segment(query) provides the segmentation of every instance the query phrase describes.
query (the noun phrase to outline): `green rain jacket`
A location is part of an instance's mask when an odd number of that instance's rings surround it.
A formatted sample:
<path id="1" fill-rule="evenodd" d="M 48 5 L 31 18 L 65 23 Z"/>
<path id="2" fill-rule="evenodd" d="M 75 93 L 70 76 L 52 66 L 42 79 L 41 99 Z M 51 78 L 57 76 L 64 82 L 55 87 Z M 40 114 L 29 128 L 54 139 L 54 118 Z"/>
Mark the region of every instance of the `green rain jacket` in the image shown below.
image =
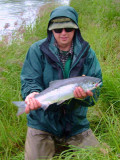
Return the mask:
<path id="1" fill-rule="evenodd" d="M 21 75 L 21 80 L 22 88 L 21 86 L 23 100 L 27 95 L 33 92 L 40 92 L 45 89 L 49 86 L 49 82 L 60 79 L 64 79 L 64 71 L 58 55 L 58 50 L 54 44 L 55 39 L 51 31 L 48 31 L 48 37 L 35 43 L 29 48 L 23 67 Z M 27 115 L 28 125 L 29 127 L 45 131 L 50 133 L 59 137 L 64 137 L 68 138 L 89 129 L 89 122 L 86 117 L 87 111 L 89 106 L 93 106 L 94 102 L 89 96 L 83 100 L 72 99 L 69 104 L 63 104 L 59 105 L 55 104 L 49 106 L 47 110 L 44 110 L 40 108 L 36 110 L 32 111 Z M 72 60 L 71 66 L 68 73 L 68 77 L 82 76 L 83 75 L 97 77 L 102 80 L 101 68 L 97 59 L 94 51 L 91 49 L 89 44 L 82 37 L 79 29 L 77 29 L 75 33 L 74 40 L 73 39 L 74 47 L 74 54 Z M 70 18 L 78 25 L 78 16 L 76 12 L 72 7 L 66 6 L 56 8 L 50 15 L 50 20 L 54 18 L 63 16 Z M 98 97 L 93 90 L 95 101 Z M 48 25 L 49 27 L 50 21 Z"/>

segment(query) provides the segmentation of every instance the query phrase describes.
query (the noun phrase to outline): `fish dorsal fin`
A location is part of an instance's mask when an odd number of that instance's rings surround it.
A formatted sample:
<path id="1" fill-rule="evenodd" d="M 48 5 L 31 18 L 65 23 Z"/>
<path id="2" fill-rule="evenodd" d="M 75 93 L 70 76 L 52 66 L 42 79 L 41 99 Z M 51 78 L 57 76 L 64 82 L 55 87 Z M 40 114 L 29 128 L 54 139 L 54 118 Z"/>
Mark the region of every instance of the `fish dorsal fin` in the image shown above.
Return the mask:
<path id="1" fill-rule="evenodd" d="M 49 87 L 51 87 L 58 84 L 63 83 L 64 80 L 63 79 L 61 80 L 57 80 L 49 82 Z"/>
<path id="2" fill-rule="evenodd" d="M 74 77 L 72 78 L 63 79 L 51 81 L 49 84 L 49 87 L 53 87 L 54 88 L 59 87 L 73 83 L 76 83 L 76 79 L 80 80 L 77 78 L 81 78 L 79 77 Z"/>

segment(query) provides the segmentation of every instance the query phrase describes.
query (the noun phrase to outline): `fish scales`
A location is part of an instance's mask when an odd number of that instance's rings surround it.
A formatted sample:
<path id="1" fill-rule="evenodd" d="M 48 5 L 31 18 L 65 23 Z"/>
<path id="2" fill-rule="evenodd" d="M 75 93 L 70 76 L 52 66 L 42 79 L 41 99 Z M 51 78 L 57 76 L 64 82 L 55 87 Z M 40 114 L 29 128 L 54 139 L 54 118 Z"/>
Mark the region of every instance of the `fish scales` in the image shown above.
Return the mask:
<path id="1" fill-rule="evenodd" d="M 95 79 L 99 81 L 97 82 L 102 81 L 98 78 L 87 76 L 79 76 L 81 77 L 77 77 L 64 79 L 59 80 L 51 81 L 48 88 L 39 93 L 39 95 L 34 96 L 36 97 L 40 95 L 47 94 L 45 93 L 52 91 L 50 90 L 56 89 L 62 86 L 66 86 L 65 85 L 78 83 L 82 85 L 81 86 L 83 85 L 80 83 L 86 83 L 89 79 L 93 80 L 91 79 Z"/>

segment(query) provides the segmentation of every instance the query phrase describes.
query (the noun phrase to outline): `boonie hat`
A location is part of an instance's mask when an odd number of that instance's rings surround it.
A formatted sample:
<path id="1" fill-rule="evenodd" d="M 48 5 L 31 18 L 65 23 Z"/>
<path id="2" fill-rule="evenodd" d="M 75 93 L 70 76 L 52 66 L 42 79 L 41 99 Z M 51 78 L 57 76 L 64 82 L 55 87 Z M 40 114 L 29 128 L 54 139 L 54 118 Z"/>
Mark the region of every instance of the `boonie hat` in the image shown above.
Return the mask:
<path id="1" fill-rule="evenodd" d="M 61 18 L 56 18 L 52 20 L 51 21 L 50 26 L 49 24 L 48 30 L 50 30 L 50 31 L 54 29 L 67 28 L 71 28 L 78 29 L 78 27 L 71 19 L 66 17 L 67 18 L 63 17 L 59 17 Z"/>

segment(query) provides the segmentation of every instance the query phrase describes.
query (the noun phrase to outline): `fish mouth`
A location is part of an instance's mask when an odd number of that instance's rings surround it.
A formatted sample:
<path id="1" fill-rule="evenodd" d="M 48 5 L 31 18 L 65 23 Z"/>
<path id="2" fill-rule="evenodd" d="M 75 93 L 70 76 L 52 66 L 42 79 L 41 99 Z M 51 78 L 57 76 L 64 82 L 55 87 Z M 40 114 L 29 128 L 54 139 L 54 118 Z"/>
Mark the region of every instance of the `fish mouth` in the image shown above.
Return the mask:
<path id="1" fill-rule="evenodd" d="M 98 87 L 102 85 L 102 81 L 101 81 L 97 83 L 96 83 L 95 87 Z"/>

